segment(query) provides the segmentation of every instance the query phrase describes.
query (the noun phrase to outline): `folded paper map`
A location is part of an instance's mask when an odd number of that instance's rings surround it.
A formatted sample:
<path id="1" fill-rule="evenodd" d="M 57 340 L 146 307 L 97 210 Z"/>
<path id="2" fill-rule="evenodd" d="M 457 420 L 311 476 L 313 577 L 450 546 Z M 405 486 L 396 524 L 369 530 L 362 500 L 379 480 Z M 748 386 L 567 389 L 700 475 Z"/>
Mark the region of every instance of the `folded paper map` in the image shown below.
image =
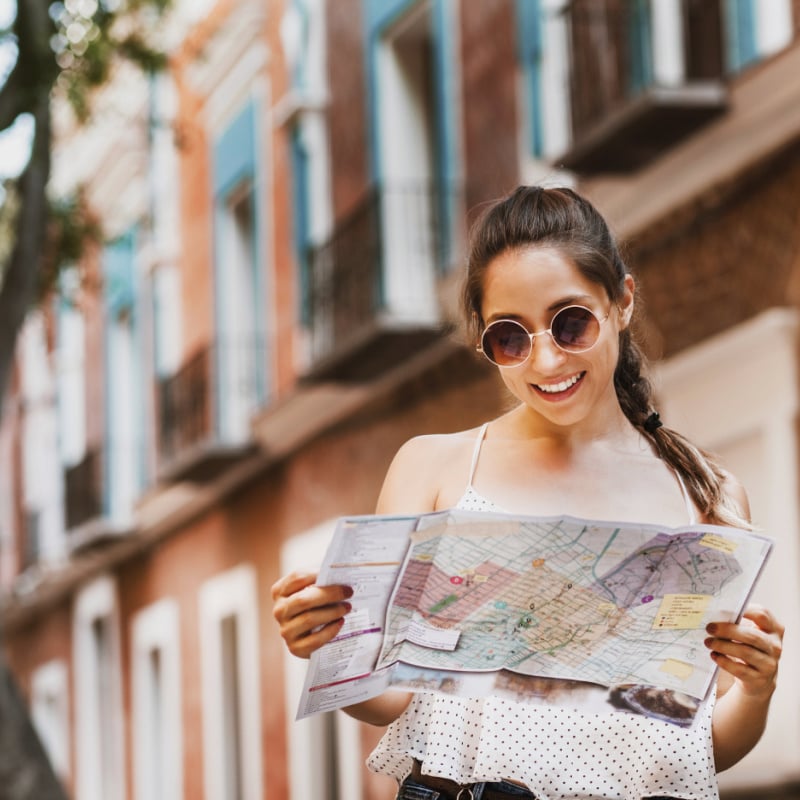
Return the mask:
<path id="1" fill-rule="evenodd" d="M 703 643 L 708 622 L 739 619 L 772 546 L 768 539 L 740 529 L 702 525 L 676 529 L 639 524 L 450 511 L 410 517 L 365 516 L 340 519 L 318 578 L 320 585 L 344 583 L 353 587 L 352 610 L 337 638 L 312 655 L 297 718 L 362 701 L 390 688 L 444 692 L 463 696 L 506 695 L 520 701 L 563 704 L 603 711 L 639 713 L 688 726 L 713 685 L 716 668 Z"/>

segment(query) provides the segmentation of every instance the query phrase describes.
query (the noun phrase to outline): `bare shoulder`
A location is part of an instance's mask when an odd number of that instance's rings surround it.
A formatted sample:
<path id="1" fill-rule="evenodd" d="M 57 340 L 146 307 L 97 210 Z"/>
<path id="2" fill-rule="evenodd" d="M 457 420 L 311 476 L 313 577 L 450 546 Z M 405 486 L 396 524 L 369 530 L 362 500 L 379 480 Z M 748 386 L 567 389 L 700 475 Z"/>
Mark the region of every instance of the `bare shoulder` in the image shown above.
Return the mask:
<path id="1" fill-rule="evenodd" d="M 435 510 L 440 492 L 448 478 L 454 471 L 460 471 L 461 462 L 468 464 L 469 454 L 476 435 L 476 429 L 454 433 L 421 435 L 408 440 L 397 452 L 388 470 L 377 505 L 377 513 L 422 513 Z"/>
<path id="2" fill-rule="evenodd" d="M 751 520 L 751 513 L 749 501 L 746 490 L 740 481 L 731 473 L 723 469 L 723 483 L 722 488 L 724 493 L 735 505 L 738 510 L 741 517 L 749 521 Z"/>

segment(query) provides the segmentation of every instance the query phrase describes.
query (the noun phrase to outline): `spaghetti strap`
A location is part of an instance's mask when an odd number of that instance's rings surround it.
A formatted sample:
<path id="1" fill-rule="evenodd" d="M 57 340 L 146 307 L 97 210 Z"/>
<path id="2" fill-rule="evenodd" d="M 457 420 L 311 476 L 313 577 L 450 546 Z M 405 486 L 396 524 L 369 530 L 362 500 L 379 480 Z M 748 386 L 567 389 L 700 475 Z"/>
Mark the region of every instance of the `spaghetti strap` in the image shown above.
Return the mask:
<path id="1" fill-rule="evenodd" d="M 468 490 L 472 488 L 472 484 L 481 448 L 489 423 L 485 422 L 481 427 L 477 435 L 474 447 L 466 489 Z"/>
<path id="2" fill-rule="evenodd" d="M 689 524 L 698 524 L 700 521 L 698 516 L 696 507 L 689 494 L 684 481 L 681 475 L 677 470 L 673 470 L 680 486 L 689 516 Z"/>

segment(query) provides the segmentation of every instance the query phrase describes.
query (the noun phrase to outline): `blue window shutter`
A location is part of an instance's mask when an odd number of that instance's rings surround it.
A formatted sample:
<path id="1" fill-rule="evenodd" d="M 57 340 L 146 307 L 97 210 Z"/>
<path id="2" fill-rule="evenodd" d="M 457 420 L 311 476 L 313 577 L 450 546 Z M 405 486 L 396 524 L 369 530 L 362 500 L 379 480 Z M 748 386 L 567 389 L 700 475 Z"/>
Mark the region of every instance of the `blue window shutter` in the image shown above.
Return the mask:
<path id="1" fill-rule="evenodd" d="M 135 303 L 134 247 L 135 239 L 135 229 L 106 245 L 103 255 L 104 288 L 106 307 L 111 315 L 116 316 L 133 310 Z"/>
<path id="2" fill-rule="evenodd" d="M 652 21 L 650 4 L 649 0 L 633 0 L 630 6 L 630 27 L 628 31 L 628 44 L 630 55 L 630 92 L 635 95 L 653 84 Z"/>
<path id="3" fill-rule="evenodd" d="M 758 59 L 755 10 L 754 5 L 755 0 L 727 0 L 726 17 L 728 68 L 733 72 L 740 70 Z"/>
<path id="4" fill-rule="evenodd" d="M 542 25 L 540 0 L 517 0 L 516 8 L 517 14 L 517 44 L 518 56 L 522 69 L 527 90 L 528 106 L 527 110 L 530 152 L 537 157 L 543 155 L 544 143 L 543 139 L 541 86 L 542 76 Z"/>
<path id="5" fill-rule="evenodd" d="M 368 30 L 372 35 L 384 29 L 399 16 L 416 3 L 419 0 L 364 0 L 364 12 L 365 20 Z"/>
<path id="6" fill-rule="evenodd" d="M 305 324 L 310 321 L 309 274 L 309 186 L 308 158 L 299 129 L 296 125 L 291 131 L 291 151 L 294 224 L 294 244 L 299 271 L 300 317 Z"/>
<path id="7" fill-rule="evenodd" d="M 232 122 L 214 145 L 213 156 L 213 182 L 215 196 L 225 195 L 245 178 L 252 177 L 255 171 L 255 109 L 253 103 L 249 103 Z"/>

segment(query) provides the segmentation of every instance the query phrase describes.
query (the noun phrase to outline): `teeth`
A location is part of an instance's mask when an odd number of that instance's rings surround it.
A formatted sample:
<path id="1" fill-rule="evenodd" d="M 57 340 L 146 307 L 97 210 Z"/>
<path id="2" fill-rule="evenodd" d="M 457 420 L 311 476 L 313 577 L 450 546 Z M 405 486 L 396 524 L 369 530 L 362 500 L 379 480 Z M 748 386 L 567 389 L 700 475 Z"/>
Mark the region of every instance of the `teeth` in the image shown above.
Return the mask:
<path id="1" fill-rule="evenodd" d="M 542 391 L 548 393 L 556 393 L 565 391 L 575 384 L 583 374 L 577 374 L 572 377 L 556 384 L 540 385 L 536 385 L 537 388 Z"/>

